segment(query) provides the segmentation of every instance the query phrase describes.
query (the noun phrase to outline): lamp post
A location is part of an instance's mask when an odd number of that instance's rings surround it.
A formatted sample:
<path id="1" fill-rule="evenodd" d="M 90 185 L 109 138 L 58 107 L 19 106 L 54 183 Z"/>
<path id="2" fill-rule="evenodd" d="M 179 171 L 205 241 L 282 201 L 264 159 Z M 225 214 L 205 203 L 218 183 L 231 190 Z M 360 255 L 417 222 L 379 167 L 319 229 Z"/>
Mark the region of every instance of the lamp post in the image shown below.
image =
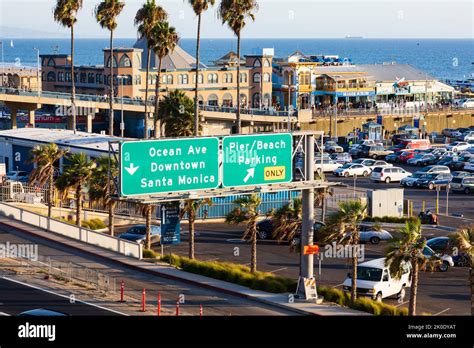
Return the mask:
<path id="1" fill-rule="evenodd" d="M 40 68 L 40 53 L 39 48 L 34 47 L 33 50 L 36 51 L 37 57 L 37 87 L 38 97 L 39 97 L 41 92 L 40 89 L 40 72 L 39 74 Z"/>
<path id="2" fill-rule="evenodd" d="M 121 85 L 121 115 L 120 130 L 120 134 L 123 139 L 124 136 L 124 117 L 123 100 L 124 96 L 123 91 L 124 80 L 128 78 L 127 77 L 126 75 L 117 75 L 117 79 L 120 81 Z"/>

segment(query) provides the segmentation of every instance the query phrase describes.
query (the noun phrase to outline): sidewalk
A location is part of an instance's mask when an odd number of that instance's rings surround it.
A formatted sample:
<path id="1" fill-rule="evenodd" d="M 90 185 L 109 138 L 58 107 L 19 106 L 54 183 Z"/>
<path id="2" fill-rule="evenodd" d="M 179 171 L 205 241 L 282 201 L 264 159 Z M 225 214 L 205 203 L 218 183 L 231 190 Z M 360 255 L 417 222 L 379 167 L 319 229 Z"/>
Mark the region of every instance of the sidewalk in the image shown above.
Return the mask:
<path id="1" fill-rule="evenodd" d="M 344 308 L 334 304 L 325 303 L 321 304 L 299 301 L 290 304 L 288 294 L 273 294 L 251 289 L 238 285 L 210 278 L 195 274 L 184 272 L 161 262 L 152 263 L 134 259 L 117 253 L 49 232 L 27 224 L 1 217 L 0 224 L 17 230 L 22 233 L 24 233 L 53 242 L 65 245 L 92 256 L 96 257 L 125 266 L 134 270 L 151 274 L 161 277 L 179 281 L 235 296 L 244 298 L 265 304 L 293 311 L 300 314 L 313 315 L 370 315 L 370 314 L 353 310 L 348 308 Z"/>

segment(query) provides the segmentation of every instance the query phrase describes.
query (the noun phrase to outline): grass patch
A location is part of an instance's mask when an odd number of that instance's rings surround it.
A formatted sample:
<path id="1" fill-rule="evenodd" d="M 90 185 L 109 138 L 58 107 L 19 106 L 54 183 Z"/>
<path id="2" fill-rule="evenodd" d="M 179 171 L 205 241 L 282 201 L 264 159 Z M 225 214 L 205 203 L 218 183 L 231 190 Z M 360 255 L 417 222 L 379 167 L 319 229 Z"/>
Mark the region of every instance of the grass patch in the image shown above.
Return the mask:
<path id="1" fill-rule="evenodd" d="M 142 254 L 143 258 L 151 258 L 155 259 L 159 256 L 158 255 L 155 251 L 148 249 L 143 249 L 143 250 Z"/>
<path id="2" fill-rule="evenodd" d="M 221 262 L 193 260 L 173 254 L 163 256 L 162 260 L 184 271 L 197 274 L 241 285 L 252 289 L 275 293 L 296 292 L 296 281 L 289 278 L 280 277 L 266 272 L 261 272 L 251 273 L 249 267 L 237 264 Z"/>

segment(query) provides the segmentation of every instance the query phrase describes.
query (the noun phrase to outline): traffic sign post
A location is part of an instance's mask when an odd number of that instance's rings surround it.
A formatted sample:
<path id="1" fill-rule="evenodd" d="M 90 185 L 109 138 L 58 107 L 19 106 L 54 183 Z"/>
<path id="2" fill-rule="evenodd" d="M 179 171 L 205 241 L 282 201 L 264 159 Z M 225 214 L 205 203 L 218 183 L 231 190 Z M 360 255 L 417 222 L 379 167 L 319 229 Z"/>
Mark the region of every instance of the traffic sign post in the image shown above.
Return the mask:
<path id="1" fill-rule="evenodd" d="M 188 191 L 217 188 L 219 184 L 219 166 L 218 162 L 219 144 L 219 138 L 193 138 L 184 139 L 122 142 L 120 149 L 120 196 L 133 196 L 146 195 L 169 192 Z"/>
<path id="2" fill-rule="evenodd" d="M 234 187 L 254 185 L 260 185 L 291 182 L 292 178 L 292 136 L 289 132 L 279 134 L 249 135 L 229 136 L 223 138 L 223 165 L 222 182 L 224 187 Z"/>
<path id="3" fill-rule="evenodd" d="M 181 240 L 180 239 L 180 215 L 179 217 L 180 209 L 179 202 L 174 203 L 162 204 L 160 209 L 161 223 L 161 237 L 160 244 L 162 245 L 179 244 Z"/>

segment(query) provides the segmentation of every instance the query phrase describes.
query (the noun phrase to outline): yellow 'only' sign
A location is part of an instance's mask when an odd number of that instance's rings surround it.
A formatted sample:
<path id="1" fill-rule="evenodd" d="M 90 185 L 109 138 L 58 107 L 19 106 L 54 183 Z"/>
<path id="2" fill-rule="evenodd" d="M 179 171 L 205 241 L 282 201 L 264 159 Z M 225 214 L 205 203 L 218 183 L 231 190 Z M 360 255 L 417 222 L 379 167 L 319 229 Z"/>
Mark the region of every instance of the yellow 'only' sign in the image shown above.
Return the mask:
<path id="1" fill-rule="evenodd" d="M 275 166 L 271 167 L 265 167 L 264 170 L 264 180 L 267 181 L 283 180 L 285 177 L 285 166 Z"/>

